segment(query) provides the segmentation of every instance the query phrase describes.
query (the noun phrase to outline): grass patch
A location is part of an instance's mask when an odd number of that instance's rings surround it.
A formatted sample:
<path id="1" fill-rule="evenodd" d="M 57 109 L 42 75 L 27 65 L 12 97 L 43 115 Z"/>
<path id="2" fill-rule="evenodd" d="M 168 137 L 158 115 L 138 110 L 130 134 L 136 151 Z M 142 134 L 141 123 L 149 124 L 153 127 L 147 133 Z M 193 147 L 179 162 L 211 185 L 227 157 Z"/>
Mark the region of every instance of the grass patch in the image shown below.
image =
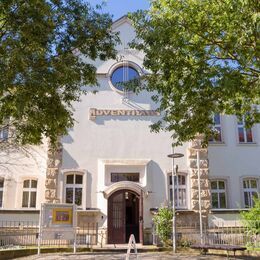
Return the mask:
<path id="1" fill-rule="evenodd" d="M 260 253 L 260 247 L 247 247 L 247 250 L 252 251 L 259 251 Z"/>

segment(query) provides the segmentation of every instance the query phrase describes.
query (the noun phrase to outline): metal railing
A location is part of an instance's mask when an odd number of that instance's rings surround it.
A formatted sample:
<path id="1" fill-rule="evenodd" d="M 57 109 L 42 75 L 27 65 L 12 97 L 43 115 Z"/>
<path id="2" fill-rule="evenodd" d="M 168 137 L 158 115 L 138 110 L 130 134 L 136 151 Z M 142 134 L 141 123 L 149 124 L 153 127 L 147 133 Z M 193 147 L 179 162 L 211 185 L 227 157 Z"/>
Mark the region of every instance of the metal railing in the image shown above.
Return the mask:
<path id="1" fill-rule="evenodd" d="M 250 221 L 250 225 L 246 225 L 240 221 L 218 221 L 213 223 L 207 228 L 205 236 L 205 242 L 209 244 L 218 244 L 235 245 L 239 245 L 255 247 L 260 247 L 260 221 Z M 258 227 L 258 233 L 256 229 L 251 227 Z"/>
<path id="2" fill-rule="evenodd" d="M 203 225 L 203 239 L 206 244 L 208 244 L 242 245 L 252 247 L 260 247 L 260 234 L 259 229 L 260 225 L 260 221 L 252 222 L 250 226 L 244 226 L 242 222 L 238 221 L 215 222 L 210 225 Z M 37 247 L 38 239 L 38 233 L 39 231 L 38 222 L 28 221 L 0 221 L 0 249 L 7 248 L 13 248 L 17 247 L 22 248 Z M 78 227 L 77 228 L 77 247 L 90 247 L 94 245 L 98 245 L 102 246 L 105 242 L 104 234 L 105 230 L 99 229 L 98 223 L 86 223 Z M 182 246 L 188 246 L 195 243 L 200 243 L 200 231 L 198 223 L 185 223 L 187 224 L 177 225 L 176 229 L 177 245 Z M 73 246 L 73 240 L 55 239 L 50 240 L 42 240 L 41 245 L 45 247 L 54 246 L 54 247 Z M 152 234 L 154 244 L 158 245 L 160 244 L 160 240 L 156 234 L 154 226 Z M 257 227 L 258 232 L 250 227 Z"/>
<path id="3" fill-rule="evenodd" d="M 7 248 L 15 248 L 13 247 L 25 248 L 37 246 L 38 242 L 38 235 L 39 229 L 38 222 L 26 221 L 0 221 L 0 249 Z M 96 245 L 98 241 L 98 223 L 87 223 L 77 228 L 77 246 L 85 246 L 90 247 L 88 246 Z M 41 245 L 46 247 L 51 246 L 57 247 L 73 245 L 73 240 L 55 239 L 50 240 L 42 240 Z"/>
<path id="4" fill-rule="evenodd" d="M 238 245 L 252 247 L 260 247 L 260 234 L 259 229 L 260 225 L 260 221 L 253 221 L 250 226 L 246 226 L 240 221 L 220 221 L 218 222 L 214 222 L 209 225 L 203 224 L 203 240 L 205 244 L 214 245 L 218 245 L 222 244 L 229 245 Z M 200 229 L 198 223 L 185 223 L 187 224 L 177 225 L 176 229 L 177 245 L 180 246 L 190 246 L 191 244 L 195 244 L 200 243 Z M 160 244 L 160 240 L 156 234 L 155 226 L 153 229 L 153 244 Z M 252 227 L 258 227 L 258 233 L 255 228 L 250 228 Z"/>

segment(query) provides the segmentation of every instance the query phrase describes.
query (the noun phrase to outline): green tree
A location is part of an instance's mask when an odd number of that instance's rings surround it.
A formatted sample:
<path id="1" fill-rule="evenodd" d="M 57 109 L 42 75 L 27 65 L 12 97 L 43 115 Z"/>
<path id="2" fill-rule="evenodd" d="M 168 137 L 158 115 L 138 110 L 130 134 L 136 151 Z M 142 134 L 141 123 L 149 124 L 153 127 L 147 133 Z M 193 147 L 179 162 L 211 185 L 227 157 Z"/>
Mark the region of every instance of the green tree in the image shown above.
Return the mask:
<path id="1" fill-rule="evenodd" d="M 254 198 L 254 206 L 247 211 L 244 211 L 240 213 L 241 216 L 244 224 L 248 229 L 250 235 L 253 235 L 260 234 L 260 198 Z"/>
<path id="2" fill-rule="evenodd" d="M 241 119 L 245 114 L 245 120 L 248 127 L 260 121 L 260 114 L 256 107 L 260 102 L 260 89 L 259 78 L 260 74 L 259 61 L 260 46 L 259 42 L 260 36 L 259 20 L 260 2 L 256 0 L 225 0 L 221 1 L 211 0 L 204 1 L 186 0 L 159 0 L 151 2 L 150 11 L 140 11 L 131 16 L 133 20 L 137 35 L 137 39 L 132 46 L 145 52 L 144 67 L 151 73 L 144 77 L 146 83 L 141 86 L 149 91 L 155 91 L 154 100 L 160 102 L 160 110 L 165 112 L 162 120 L 153 125 L 153 130 L 158 131 L 162 129 L 174 132 L 177 144 L 193 139 L 197 133 L 205 135 L 206 139 L 213 134 L 209 126 L 213 123 L 212 117 L 214 113 L 232 114 L 236 115 Z"/>
<path id="3" fill-rule="evenodd" d="M 53 144 L 58 136 L 65 134 L 67 129 L 73 125 L 72 109 L 72 102 L 79 100 L 84 91 L 82 85 L 96 85 L 95 67 L 91 64 L 91 60 L 98 59 L 103 60 L 115 57 L 115 45 L 118 41 L 118 36 L 110 31 L 112 21 L 110 15 L 101 13 L 99 7 L 93 8 L 83 0 L 1 0 L 0 5 L 0 125 L 9 124 L 16 129 L 15 139 L 23 144 L 27 143 L 36 144 L 40 143 L 43 135 L 50 138 Z"/>
<path id="4" fill-rule="evenodd" d="M 169 245 L 171 241 L 170 242 L 170 238 L 172 233 L 172 223 L 173 213 L 172 209 L 171 209 L 167 207 L 161 207 L 160 209 L 159 207 L 158 213 L 154 216 L 153 220 L 155 224 L 156 228 L 156 232 L 159 237 L 165 246 Z"/>

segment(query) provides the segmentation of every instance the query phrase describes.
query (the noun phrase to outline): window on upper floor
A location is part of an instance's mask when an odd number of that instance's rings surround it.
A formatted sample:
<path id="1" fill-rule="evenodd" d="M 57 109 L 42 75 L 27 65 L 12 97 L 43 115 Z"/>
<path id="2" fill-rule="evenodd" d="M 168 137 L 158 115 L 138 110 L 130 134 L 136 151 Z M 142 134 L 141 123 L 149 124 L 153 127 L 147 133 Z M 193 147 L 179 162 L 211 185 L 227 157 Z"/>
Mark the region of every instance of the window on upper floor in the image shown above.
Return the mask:
<path id="1" fill-rule="evenodd" d="M 120 91 L 121 92 L 125 91 L 125 86 L 124 84 L 131 81 L 131 80 L 135 80 L 139 79 L 140 76 L 138 71 L 135 69 L 133 65 L 126 61 L 124 61 L 121 66 L 118 67 L 113 70 L 110 79 L 112 84 L 115 89 Z"/>
<path id="2" fill-rule="evenodd" d="M 36 206 L 37 187 L 37 180 L 29 179 L 25 180 L 24 179 L 23 186 L 23 192 L 22 203 L 22 207 L 27 208 L 35 208 Z"/>
<path id="3" fill-rule="evenodd" d="M 176 208 L 187 208 L 187 176 L 184 174 L 179 174 L 179 172 L 177 176 L 174 176 L 175 184 L 175 194 L 174 192 L 175 198 L 175 204 Z M 172 175 L 169 175 L 169 197 L 171 205 L 172 205 L 173 201 L 173 190 L 172 179 Z"/>
<path id="4" fill-rule="evenodd" d="M 6 126 L 4 127 L 0 127 L 0 141 L 6 141 L 8 138 L 8 127 Z"/>
<path id="5" fill-rule="evenodd" d="M 243 193 L 244 205 L 246 208 L 250 208 L 254 206 L 254 202 L 253 198 L 256 197 L 256 198 L 259 197 L 259 179 L 255 178 L 244 178 L 243 181 Z"/>
<path id="6" fill-rule="evenodd" d="M 224 180 L 212 180 L 210 181 L 211 187 L 211 205 L 213 209 L 216 209 L 227 208 L 227 204 L 226 185 L 226 181 Z"/>
<path id="7" fill-rule="evenodd" d="M 135 182 L 139 182 L 139 178 L 140 176 L 139 172 L 135 172 L 137 173 L 111 173 L 111 182 L 129 181 Z"/>
<path id="8" fill-rule="evenodd" d="M 238 139 L 239 143 L 253 143 L 253 137 L 252 128 L 246 128 L 245 125 L 244 119 L 241 121 L 237 121 L 238 131 Z"/>
<path id="9" fill-rule="evenodd" d="M 4 179 L 2 178 L 0 178 L 0 208 L 4 207 L 3 206 L 3 195 L 4 183 Z"/>
<path id="10" fill-rule="evenodd" d="M 65 175 L 66 180 L 65 183 L 65 202 L 68 203 L 75 204 L 81 207 L 82 207 L 83 186 L 83 174 L 77 173 L 69 173 Z"/>
<path id="11" fill-rule="evenodd" d="M 222 137 L 222 131 L 221 122 L 221 118 L 220 114 L 215 114 L 213 117 L 213 121 L 212 130 L 214 131 L 215 135 L 210 138 L 209 141 L 209 142 L 214 143 L 223 142 Z"/>

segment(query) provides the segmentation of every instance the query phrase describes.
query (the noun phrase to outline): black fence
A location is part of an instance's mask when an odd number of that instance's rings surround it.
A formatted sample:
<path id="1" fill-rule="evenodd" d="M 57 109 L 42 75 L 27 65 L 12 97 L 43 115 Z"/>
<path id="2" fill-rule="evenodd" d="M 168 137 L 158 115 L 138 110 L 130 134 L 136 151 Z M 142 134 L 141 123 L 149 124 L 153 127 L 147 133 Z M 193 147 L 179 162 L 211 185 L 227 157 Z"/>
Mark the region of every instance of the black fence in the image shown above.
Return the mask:
<path id="1" fill-rule="evenodd" d="M 260 225 L 260 221 L 256 221 L 249 226 L 245 226 L 239 221 L 227 221 L 223 222 L 215 222 L 210 225 L 203 225 L 203 243 L 210 244 L 240 245 L 260 248 L 260 234 L 259 229 Z M 39 229 L 38 222 L 26 221 L 0 221 L 0 249 L 9 248 L 28 248 L 37 246 L 38 244 Z M 98 223 L 87 223 L 76 228 L 76 242 L 78 247 L 90 247 L 97 245 L 102 247 L 106 242 L 106 229 L 99 228 Z M 177 245 L 182 246 L 189 246 L 195 243 L 200 243 L 200 229 L 198 224 L 188 223 L 185 225 L 177 225 L 176 232 Z M 63 247 L 73 246 L 74 240 L 67 240 L 57 237 L 55 239 L 43 240 L 41 242 L 41 246 L 46 247 Z M 153 244 L 157 245 L 161 244 L 159 237 L 156 234 L 156 228 L 154 227 L 152 231 Z M 63 229 L 59 229 L 60 233 L 62 233 Z M 255 229 L 250 227 L 257 227 Z"/>
<path id="2" fill-rule="evenodd" d="M 39 229 L 38 222 L 26 221 L 0 221 L 0 249 L 7 248 L 12 248 L 19 247 L 25 248 L 30 247 L 34 247 L 38 245 Z M 87 223 L 77 228 L 76 235 L 76 240 L 77 246 L 87 246 L 97 245 L 98 241 L 98 223 Z M 57 237 L 55 239 L 47 240 L 41 240 L 41 246 L 49 247 L 47 246 L 55 247 L 68 246 L 73 245 L 74 241 L 72 240 L 67 240 Z M 62 232 L 62 229 L 59 230 Z"/>

